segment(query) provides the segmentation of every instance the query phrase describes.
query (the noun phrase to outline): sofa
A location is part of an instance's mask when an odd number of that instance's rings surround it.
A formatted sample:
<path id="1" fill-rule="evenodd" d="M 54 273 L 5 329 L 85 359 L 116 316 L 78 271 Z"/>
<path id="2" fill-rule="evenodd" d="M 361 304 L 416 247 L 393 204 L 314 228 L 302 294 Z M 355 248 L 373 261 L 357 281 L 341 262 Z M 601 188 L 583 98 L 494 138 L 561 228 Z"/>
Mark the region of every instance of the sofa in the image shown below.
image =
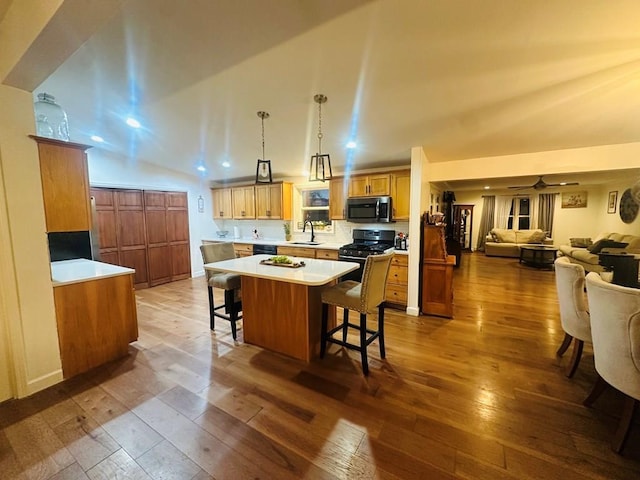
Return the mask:
<path id="1" fill-rule="evenodd" d="M 545 232 L 540 229 L 517 230 L 493 228 L 486 237 L 485 244 L 485 254 L 488 256 L 509 257 L 520 258 L 520 246 L 533 244 L 544 245 L 553 245 L 553 240 L 547 237 Z"/>
<path id="2" fill-rule="evenodd" d="M 559 253 L 567 257 L 573 263 L 582 265 L 586 272 L 600 272 L 604 271 L 604 267 L 599 264 L 599 253 L 619 253 L 624 252 L 628 254 L 632 254 L 637 257 L 640 256 L 640 236 L 615 233 L 601 233 L 593 239 L 589 238 L 570 238 L 570 245 L 559 245 Z"/>

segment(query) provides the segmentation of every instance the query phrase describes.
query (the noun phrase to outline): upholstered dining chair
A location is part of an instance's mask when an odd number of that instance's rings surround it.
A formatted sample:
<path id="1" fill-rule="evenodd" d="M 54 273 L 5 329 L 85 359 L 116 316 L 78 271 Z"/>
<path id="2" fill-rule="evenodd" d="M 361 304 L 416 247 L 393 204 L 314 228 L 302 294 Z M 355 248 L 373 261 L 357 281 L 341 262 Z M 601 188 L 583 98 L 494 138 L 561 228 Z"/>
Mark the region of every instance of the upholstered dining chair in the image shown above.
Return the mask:
<path id="1" fill-rule="evenodd" d="M 230 321 L 233 339 L 237 340 L 237 332 L 236 321 L 243 318 L 239 314 L 242 309 L 241 300 L 241 279 L 240 275 L 229 273 L 205 270 L 208 288 L 209 307 L 210 315 L 210 329 L 215 330 L 215 316 Z M 236 258 L 234 253 L 233 244 L 229 242 L 215 243 L 204 244 L 200 246 L 202 256 L 204 264 Z M 224 290 L 224 295 L 225 301 L 223 305 L 215 306 L 214 301 L 213 288 L 219 288 Z M 225 314 L 218 312 L 221 309 L 225 309 Z"/>
<path id="2" fill-rule="evenodd" d="M 570 378 L 575 374 L 581 358 L 585 341 L 591 343 L 591 328 L 589 314 L 584 294 L 585 282 L 585 269 L 580 265 L 572 263 L 565 257 L 559 257 L 554 261 L 556 286 L 562 327 L 565 332 L 565 337 L 556 354 L 562 356 L 573 341 L 573 351 L 571 360 L 566 369 L 566 376 Z"/>
<path id="3" fill-rule="evenodd" d="M 384 326 L 385 291 L 389 269 L 394 252 L 384 254 L 368 256 L 365 263 L 361 282 L 347 280 L 326 288 L 321 292 L 322 304 L 321 359 L 325 355 L 327 342 L 337 344 L 349 349 L 359 351 L 361 355 L 362 369 L 365 376 L 369 374 L 367 348 L 374 340 L 378 338 L 381 358 L 385 358 Z M 330 304 L 344 308 L 343 321 L 334 328 L 328 331 L 328 308 Z M 375 313 L 377 309 L 378 314 L 377 329 L 373 330 L 367 327 L 367 315 Z M 349 327 L 359 332 L 359 344 L 347 342 L 347 334 Z M 349 322 L 349 310 L 360 312 L 360 323 L 356 324 Z M 333 336 L 338 333 L 342 334 L 340 339 Z"/>
<path id="4" fill-rule="evenodd" d="M 624 447 L 636 408 L 640 399 L 640 289 L 621 286 L 605 282 L 598 273 L 592 272 L 586 276 L 587 292 L 590 310 L 591 326 L 595 368 L 599 376 L 590 394 L 584 402 L 584 406 L 591 406 L 609 384 L 624 394 L 626 398 L 618 428 L 611 445 L 615 452 L 620 453 Z"/>

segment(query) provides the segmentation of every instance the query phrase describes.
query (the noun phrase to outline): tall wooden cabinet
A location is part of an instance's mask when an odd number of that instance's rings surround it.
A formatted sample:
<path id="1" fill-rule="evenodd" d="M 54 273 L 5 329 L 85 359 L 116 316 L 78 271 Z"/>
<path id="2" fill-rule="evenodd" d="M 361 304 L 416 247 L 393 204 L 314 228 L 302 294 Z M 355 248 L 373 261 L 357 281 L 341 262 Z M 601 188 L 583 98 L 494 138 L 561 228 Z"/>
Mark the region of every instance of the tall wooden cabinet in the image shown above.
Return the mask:
<path id="1" fill-rule="evenodd" d="M 410 212 L 410 195 L 411 173 L 409 169 L 405 171 L 395 172 L 391 174 L 391 191 L 393 214 L 393 220 L 408 220 Z"/>
<path id="2" fill-rule="evenodd" d="M 191 268 L 187 196 L 185 192 L 148 191 L 127 189 L 114 189 L 93 187 L 91 191 L 96 207 L 96 219 L 99 235 L 100 253 L 102 261 L 136 269 L 135 280 L 136 288 L 142 288 L 190 277 Z"/>
<path id="3" fill-rule="evenodd" d="M 40 168 L 47 232 L 60 232 L 89 231 L 91 227 L 91 213 L 89 197 L 89 184 L 86 151 L 90 146 L 47 138 L 35 136 L 30 136 L 38 145 Z"/>
<path id="4" fill-rule="evenodd" d="M 453 268 L 455 264 L 455 256 L 447 254 L 444 231 L 444 226 L 427 224 L 423 222 L 421 272 L 421 288 L 420 308 L 422 314 L 442 316 L 452 318 L 453 314 Z"/>

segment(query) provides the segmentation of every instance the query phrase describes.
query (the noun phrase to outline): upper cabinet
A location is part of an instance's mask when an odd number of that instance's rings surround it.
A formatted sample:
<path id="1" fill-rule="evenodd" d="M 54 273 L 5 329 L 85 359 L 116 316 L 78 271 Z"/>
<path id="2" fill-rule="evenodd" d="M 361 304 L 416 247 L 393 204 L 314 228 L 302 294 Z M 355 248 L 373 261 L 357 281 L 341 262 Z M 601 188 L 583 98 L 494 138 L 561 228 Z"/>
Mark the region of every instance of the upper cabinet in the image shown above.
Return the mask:
<path id="1" fill-rule="evenodd" d="M 47 232 L 60 232 L 87 231 L 91 229 L 91 217 L 88 172 L 86 151 L 90 146 L 35 136 L 31 136 L 38 144 L 41 177 Z"/>
<path id="2" fill-rule="evenodd" d="M 232 201 L 233 219 L 256 219 L 255 210 L 255 188 L 252 184 L 251 186 L 235 187 L 232 188 Z"/>
<path id="3" fill-rule="evenodd" d="M 231 219 L 233 215 L 232 208 L 232 196 L 230 188 L 223 188 L 219 189 L 212 189 L 213 213 L 213 219 Z"/>
<path id="4" fill-rule="evenodd" d="M 410 185 L 411 181 L 410 174 L 410 170 L 391 173 L 391 191 L 393 214 L 393 220 L 408 220 L 410 211 Z"/>
<path id="5" fill-rule="evenodd" d="M 390 176 L 388 173 L 384 174 L 373 174 L 356 176 L 352 176 L 349 181 L 349 197 L 385 196 L 390 195 Z"/>
<path id="6" fill-rule="evenodd" d="M 346 198 L 344 184 L 344 178 L 340 177 L 332 178 L 330 182 L 330 220 L 342 220 L 346 218 L 345 203 Z"/>
<path id="7" fill-rule="evenodd" d="M 287 182 L 271 183 L 273 184 L 256 185 L 255 188 L 256 219 L 271 219 L 290 220 L 292 209 L 292 184 Z"/>

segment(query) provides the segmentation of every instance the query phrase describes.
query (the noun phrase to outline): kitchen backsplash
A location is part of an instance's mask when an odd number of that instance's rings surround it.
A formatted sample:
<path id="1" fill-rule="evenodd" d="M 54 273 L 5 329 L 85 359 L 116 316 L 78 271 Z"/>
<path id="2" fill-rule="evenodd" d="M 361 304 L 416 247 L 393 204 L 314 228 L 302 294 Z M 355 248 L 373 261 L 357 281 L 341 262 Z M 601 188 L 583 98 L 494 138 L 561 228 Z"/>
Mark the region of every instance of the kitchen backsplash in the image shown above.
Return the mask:
<path id="1" fill-rule="evenodd" d="M 234 240 L 234 226 L 237 230 L 240 238 L 248 239 L 252 238 L 253 231 L 257 230 L 260 239 L 271 240 L 284 240 L 284 232 L 283 225 L 285 222 L 281 220 L 227 220 L 223 221 L 214 222 L 215 227 L 215 231 L 228 231 L 226 239 L 230 240 Z M 386 224 L 375 223 L 373 224 L 356 224 L 349 222 L 338 220 L 332 221 L 332 232 L 327 232 L 320 230 L 315 230 L 316 241 L 328 243 L 337 243 L 344 244 L 352 241 L 352 232 L 353 228 L 364 229 L 394 230 L 396 233 L 400 232 L 407 233 L 409 229 L 409 223 L 404 221 Z M 308 240 L 310 236 L 309 228 L 305 233 L 292 229 L 292 240 L 297 241 L 301 241 Z"/>

